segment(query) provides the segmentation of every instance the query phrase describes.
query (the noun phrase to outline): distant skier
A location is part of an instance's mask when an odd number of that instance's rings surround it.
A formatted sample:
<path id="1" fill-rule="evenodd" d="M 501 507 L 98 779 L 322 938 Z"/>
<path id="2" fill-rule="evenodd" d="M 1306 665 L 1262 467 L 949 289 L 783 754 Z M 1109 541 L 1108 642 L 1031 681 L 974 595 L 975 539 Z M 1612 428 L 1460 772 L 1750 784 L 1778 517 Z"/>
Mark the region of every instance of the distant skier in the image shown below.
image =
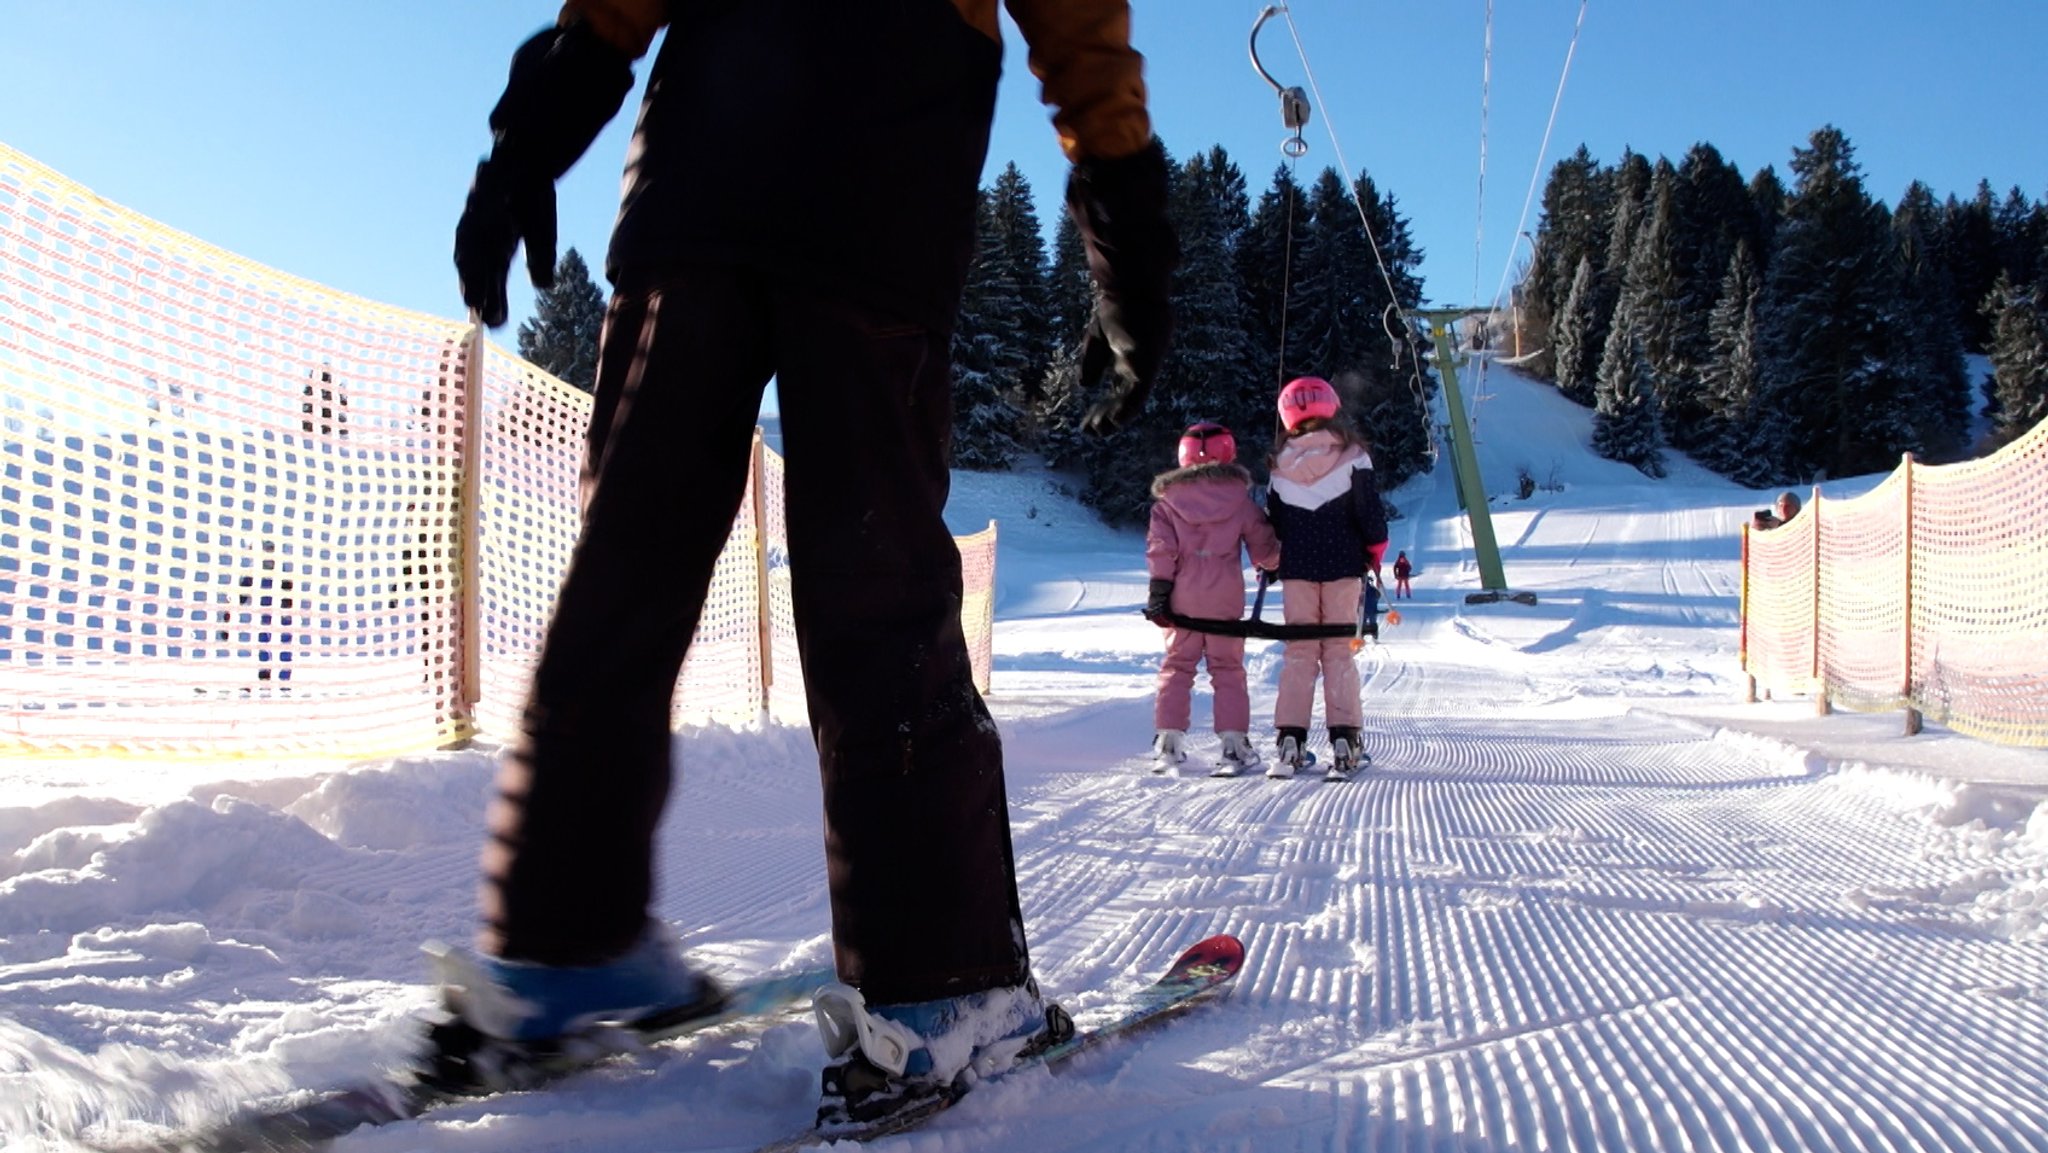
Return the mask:
<path id="1" fill-rule="evenodd" d="M 1267 512 L 1283 548 L 1279 567 L 1285 619 L 1289 624 L 1353 622 L 1360 610 L 1365 574 L 1377 570 L 1389 540 L 1368 448 L 1347 423 L 1336 418 L 1341 403 L 1333 387 L 1320 377 L 1301 377 L 1285 385 L 1277 404 L 1284 431 L 1272 458 Z M 1279 753 L 1269 776 L 1292 776 L 1303 762 L 1317 676 L 1322 677 L 1325 721 L 1332 744 L 1334 774 L 1347 774 L 1362 765 L 1360 681 L 1348 639 L 1287 641 L 1275 709 Z"/>
<path id="2" fill-rule="evenodd" d="M 797 641 L 821 774 L 826 864 L 837 971 L 819 1115 L 829 1124 L 886 1114 L 1006 1063 L 1049 1036 L 1056 1020 L 1034 985 L 1017 891 L 999 733 L 975 687 L 961 625 L 962 565 L 944 520 L 953 411 L 948 347 L 968 265 L 1003 51 L 997 2 L 568 0 L 557 22 L 518 48 L 455 238 L 464 301 L 493 328 L 507 320 L 506 277 L 520 244 L 536 285 L 550 282 L 555 261 L 554 184 L 583 153 L 634 85 L 631 64 L 669 26 L 639 111 L 605 272 L 615 287 L 602 335 L 584 469 L 581 535 L 556 598 L 522 720 L 500 769 L 484 858 L 482 958 L 451 957 L 444 995 L 490 1061 L 442 1045 L 434 1072 L 456 1078 L 600 1022 L 690 1017 L 720 998 L 652 916 L 654 834 L 671 785 L 670 699 L 746 481 L 748 445 L 766 384 L 775 379 L 788 458 L 785 493 Z M 1067 203 L 1085 246 L 1097 294 L 1080 357 L 1080 389 L 1109 379 L 1082 425 L 1111 430 L 1138 414 L 1167 350 L 1176 241 L 1166 213 L 1168 165 L 1149 121 L 1140 55 L 1129 45 L 1130 11 L 1121 0 L 1007 0 L 1071 161 Z"/>
<path id="3" fill-rule="evenodd" d="M 1243 561 L 1247 550 L 1254 565 L 1270 570 L 1279 564 L 1279 547 L 1266 516 L 1250 495 L 1250 474 L 1237 462 L 1234 436 L 1221 425 L 1202 421 L 1189 427 L 1178 444 L 1178 467 L 1155 478 L 1146 553 L 1150 581 L 1145 616 L 1168 632 L 1155 701 L 1155 771 L 1164 772 L 1185 759 L 1184 738 L 1190 723 L 1192 688 L 1198 663 L 1206 662 L 1214 697 L 1213 722 L 1222 744 L 1222 761 L 1214 775 L 1232 776 L 1260 767 L 1262 760 L 1248 738 L 1250 703 L 1243 661 L 1246 639 L 1175 627 L 1171 615 L 1234 620 L 1242 616 L 1245 592 Z"/>
<path id="4" fill-rule="evenodd" d="M 1394 595 L 1398 598 L 1412 599 L 1410 580 L 1413 570 L 1412 565 L 1404 551 L 1400 551 L 1394 564 L 1395 586 Z"/>

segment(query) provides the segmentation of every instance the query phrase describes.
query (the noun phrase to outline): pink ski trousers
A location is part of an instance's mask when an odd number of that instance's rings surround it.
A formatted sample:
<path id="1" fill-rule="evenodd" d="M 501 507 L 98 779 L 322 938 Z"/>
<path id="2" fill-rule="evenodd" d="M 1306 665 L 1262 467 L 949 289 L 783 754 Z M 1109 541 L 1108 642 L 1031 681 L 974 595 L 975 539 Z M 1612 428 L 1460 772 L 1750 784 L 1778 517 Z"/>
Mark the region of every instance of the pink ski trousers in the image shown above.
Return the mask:
<path id="1" fill-rule="evenodd" d="M 1360 681 L 1349 638 L 1290 641 L 1286 643 L 1275 708 L 1275 727 L 1309 728 L 1312 713 L 1314 690 L 1319 672 L 1323 683 L 1324 722 L 1327 727 L 1359 727 L 1363 724 Z M 1362 593 L 1362 577 L 1327 582 L 1288 580 L 1282 583 L 1284 612 L 1286 623 L 1355 623 Z"/>
<path id="2" fill-rule="evenodd" d="M 1247 732 L 1251 713 L 1244 662 L 1245 639 L 1176 628 L 1166 631 L 1166 651 L 1161 665 L 1155 701 L 1155 729 L 1186 731 L 1190 725 L 1192 689 L 1198 662 L 1205 660 L 1214 695 L 1213 716 L 1215 732 Z"/>

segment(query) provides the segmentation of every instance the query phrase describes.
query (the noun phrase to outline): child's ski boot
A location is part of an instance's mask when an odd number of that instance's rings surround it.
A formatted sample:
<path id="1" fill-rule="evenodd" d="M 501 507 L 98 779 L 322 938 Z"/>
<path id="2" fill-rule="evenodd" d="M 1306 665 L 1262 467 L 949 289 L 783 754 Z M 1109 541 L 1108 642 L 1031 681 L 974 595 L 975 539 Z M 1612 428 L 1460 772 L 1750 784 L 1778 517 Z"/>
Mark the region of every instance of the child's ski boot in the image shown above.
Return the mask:
<path id="1" fill-rule="evenodd" d="M 1220 734 L 1222 743 L 1221 759 L 1211 775 L 1218 777 L 1234 777 L 1259 770 L 1264 762 L 1244 732 L 1225 732 Z"/>
<path id="2" fill-rule="evenodd" d="M 1360 728 L 1339 726 L 1331 728 L 1332 762 L 1325 776 L 1325 780 L 1334 781 L 1348 780 L 1364 769 L 1371 766 L 1372 757 L 1362 749 Z"/>
<path id="3" fill-rule="evenodd" d="M 638 945 L 614 961 L 590 966 L 550 966 L 476 956 L 451 946 L 429 945 L 443 994 L 444 1017 L 430 1028 L 427 1046 L 413 1066 L 420 1080 L 440 1092 L 457 1095 L 518 1089 L 548 1079 L 556 1067 L 600 1059 L 606 1052 L 634 1048 L 633 1034 L 654 1034 L 673 1024 L 717 1012 L 725 1000 L 721 989 L 684 960 L 667 926 L 653 921 Z"/>
<path id="4" fill-rule="evenodd" d="M 1277 753 L 1276 760 L 1267 770 L 1268 778 L 1285 779 L 1294 777 L 1300 768 L 1311 762 L 1306 746 L 1307 732 L 1305 728 L 1293 727 L 1282 727 L 1278 729 Z"/>
<path id="5" fill-rule="evenodd" d="M 1184 732 L 1177 730 L 1161 730 L 1156 734 L 1153 746 L 1154 759 L 1151 771 L 1156 774 L 1165 774 L 1177 768 L 1185 759 Z"/>
<path id="6" fill-rule="evenodd" d="M 962 1093 L 982 1078 L 1003 1072 L 1021 1057 L 1072 1037 L 1074 1023 L 1058 1005 L 1043 1001 L 1034 980 L 1018 985 L 932 1001 L 870 1006 L 858 990 L 843 984 L 827 985 L 814 996 L 814 1010 L 830 1061 L 823 1072 L 818 1128 L 827 1135 L 836 1127 L 864 1124 L 939 1097 Z"/>

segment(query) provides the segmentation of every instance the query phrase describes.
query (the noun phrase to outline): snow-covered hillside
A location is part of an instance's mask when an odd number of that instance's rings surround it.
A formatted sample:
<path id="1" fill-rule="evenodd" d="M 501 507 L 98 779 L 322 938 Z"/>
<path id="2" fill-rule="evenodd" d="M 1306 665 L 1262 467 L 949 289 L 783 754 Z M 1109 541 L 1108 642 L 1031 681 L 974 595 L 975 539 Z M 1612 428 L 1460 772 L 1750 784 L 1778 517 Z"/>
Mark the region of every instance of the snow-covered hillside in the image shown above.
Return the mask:
<path id="1" fill-rule="evenodd" d="M 993 707 L 1003 727 L 1022 890 L 1038 977 L 1085 1022 L 1199 936 L 1232 931 L 1250 946 L 1248 966 L 1229 997 L 1170 1028 L 1092 1056 L 1058 1078 L 1033 1073 L 988 1089 L 893 1149 L 942 1150 L 2048 1149 L 2048 752 L 1990 748 L 1937 730 L 1906 740 L 1895 717 L 1813 717 L 1810 702 L 1738 703 L 1737 526 L 1772 495 L 1741 489 L 1678 460 L 1660 482 L 1586 452 L 1587 413 L 1498 367 L 1467 382 L 1509 583 L 1539 603 L 1465 605 L 1478 580 L 1447 467 L 1398 491 L 1393 545 L 1416 561 L 1416 596 L 1361 659 L 1374 772 L 1353 783 L 1151 776 L 1145 768 L 1159 633 L 1136 614 L 1146 586 L 1140 536 L 1103 527 L 1049 476 L 959 474 L 949 516 L 962 532 L 1001 523 Z M 0 1147 L 38 1150 L 154 1132 L 249 1097 L 327 1085 L 402 1054 L 429 995 L 419 942 L 468 936 L 490 756 L 465 751 L 354 766 L 49 763 L 0 765 Z M 677 737 L 680 778 L 664 830 L 659 906 L 703 961 L 731 975 L 817 963 L 829 958 L 816 775 L 807 732 L 712 730 Z M 795 1016 L 761 1031 L 718 1031 L 564 1085 L 342 1140 L 341 1152 L 585 1149 L 653 1153 L 752 1148 L 808 1119 L 823 1051 L 812 1026 Z M 1270 717 L 1279 647 L 1252 642 L 1254 717 Z M 1519 468 L 1545 487 L 1513 499 Z M 1197 761 L 1215 754 L 1214 735 L 1196 732 Z"/>

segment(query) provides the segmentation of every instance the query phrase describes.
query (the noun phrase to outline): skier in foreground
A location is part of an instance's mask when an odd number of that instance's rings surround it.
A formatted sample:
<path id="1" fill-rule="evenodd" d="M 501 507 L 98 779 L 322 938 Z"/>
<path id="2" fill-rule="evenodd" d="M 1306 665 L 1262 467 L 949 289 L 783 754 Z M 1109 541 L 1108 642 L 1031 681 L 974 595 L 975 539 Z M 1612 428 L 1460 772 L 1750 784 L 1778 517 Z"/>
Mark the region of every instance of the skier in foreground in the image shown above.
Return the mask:
<path id="1" fill-rule="evenodd" d="M 1177 446 L 1178 467 L 1155 477 L 1147 538 L 1148 594 L 1146 617 L 1167 631 L 1155 702 L 1154 772 L 1166 772 L 1185 760 L 1184 741 L 1191 717 L 1192 688 L 1198 664 L 1206 662 L 1213 692 L 1213 720 L 1223 748 L 1215 776 L 1234 776 L 1259 768 L 1263 762 L 1248 737 L 1250 703 L 1244 663 L 1245 637 L 1209 634 L 1175 626 L 1172 615 L 1234 620 L 1242 616 L 1245 590 L 1242 562 L 1247 550 L 1255 566 L 1269 571 L 1279 565 L 1279 547 L 1266 515 L 1250 495 L 1251 474 L 1236 461 L 1235 438 L 1224 426 L 1204 421 L 1188 428 Z"/>
<path id="2" fill-rule="evenodd" d="M 651 907 L 653 837 L 670 786 L 670 696 L 744 485 L 751 432 L 767 380 L 777 380 L 786 455 L 792 591 L 808 707 L 820 761 L 838 987 L 820 1006 L 828 1048 L 820 1121 L 867 1119 L 947 1083 L 998 1068 L 1048 1033 L 1048 1012 L 1032 979 L 1015 882 L 999 736 L 972 682 L 960 621 L 961 565 L 945 522 L 951 419 L 948 343 L 969 257 L 1001 55 L 995 0 L 674 5 L 655 0 L 569 0 L 558 21 L 519 48 L 455 236 L 464 300 L 493 328 L 506 321 L 505 277 L 521 242 L 534 283 L 545 287 L 554 266 L 554 185 L 616 111 L 633 82 L 630 65 L 668 24 L 637 123 L 606 271 L 612 285 L 583 472 L 583 528 L 540 654 L 521 731 L 501 766 L 483 859 L 481 957 L 447 960 L 446 999 L 478 1045 L 555 1047 L 589 1024 L 687 1016 L 716 1006 L 720 992 L 687 963 Z M 1129 46 L 1129 7 L 1115 0 L 1009 0 L 1072 168 L 1067 201 L 1087 244 L 1098 297 L 1082 355 L 1082 388 L 1111 373 L 1084 426 L 1105 432 L 1140 410 L 1169 342 L 1168 281 L 1178 253 L 1165 212 L 1167 171 L 1146 110 L 1141 57 Z"/>

